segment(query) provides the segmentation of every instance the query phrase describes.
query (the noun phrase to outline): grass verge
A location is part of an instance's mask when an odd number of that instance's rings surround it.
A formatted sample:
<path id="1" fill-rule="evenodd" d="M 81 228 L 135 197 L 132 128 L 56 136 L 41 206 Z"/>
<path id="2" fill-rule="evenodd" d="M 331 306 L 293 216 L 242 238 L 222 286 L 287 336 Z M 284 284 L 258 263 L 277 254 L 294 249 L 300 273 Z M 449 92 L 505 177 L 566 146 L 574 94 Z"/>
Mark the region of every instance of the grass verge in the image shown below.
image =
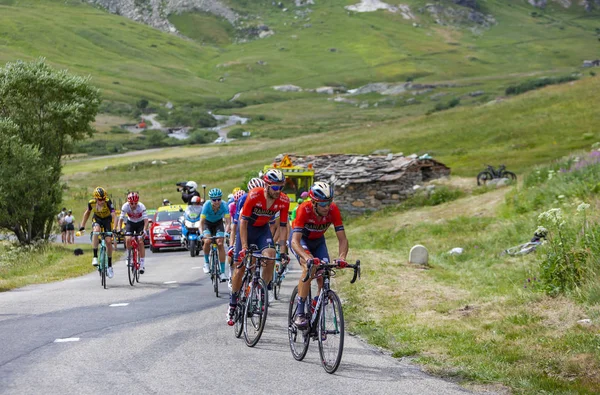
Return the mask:
<path id="1" fill-rule="evenodd" d="M 56 244 L 51 244 L 28 248 L 16 248 L 9 244 L 0 244 L 0 292 L 22 287 L 27 285 L 54 282 L 87 274 L 95 270 L 90 263 L 93 251 L 90 243 L 65 246 Z M 76 248 L 80 248 L 84 251 L 83 255 L 77 256 L 72 252 Z M 113 258 L 118 259 L 122 252 L 114 252 Z"/>

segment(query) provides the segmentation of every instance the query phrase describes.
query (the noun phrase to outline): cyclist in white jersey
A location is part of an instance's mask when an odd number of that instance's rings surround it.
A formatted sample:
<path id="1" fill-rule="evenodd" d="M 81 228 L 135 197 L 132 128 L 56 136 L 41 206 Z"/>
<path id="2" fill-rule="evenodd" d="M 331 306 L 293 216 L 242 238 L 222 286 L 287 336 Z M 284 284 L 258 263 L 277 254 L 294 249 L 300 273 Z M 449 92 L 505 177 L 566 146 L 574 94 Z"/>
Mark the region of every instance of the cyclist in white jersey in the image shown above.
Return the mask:
<path id="1" fill-rule="evenodd" d="M 136 192 L 130 192 L 127 197 L 127 202 L 122 206 L 121 213 L 118 219 L 116 229 L 121 229 L 121 224 L 127 215 L 127 219 L 125 233 L 125 241 L 127 250 L 131 248 L 131 236 L 135 233 L 143 233 L 148 231 L 148 219 L 145 205 L 139 202 L 139 194 Z M 138 244 L 138 248 L 140 259 L 140 274 L 144 274 L 145 270 L 145 251 L 143 237 Z"/>

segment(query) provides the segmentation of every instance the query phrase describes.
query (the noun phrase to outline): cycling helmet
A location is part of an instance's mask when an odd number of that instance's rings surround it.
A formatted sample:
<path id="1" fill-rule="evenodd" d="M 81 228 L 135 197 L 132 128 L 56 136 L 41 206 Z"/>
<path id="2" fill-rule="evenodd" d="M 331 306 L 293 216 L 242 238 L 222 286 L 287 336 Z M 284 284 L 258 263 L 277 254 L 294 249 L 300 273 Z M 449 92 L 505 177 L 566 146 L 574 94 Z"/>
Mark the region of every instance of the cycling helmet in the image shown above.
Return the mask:
<path id="1" fill-rule="evenodd" d="M 128 203 L 138 203 L 139 201 L 139 194 L 136 192 L 129 192 L 127 196 L 127 199 Z"/>
<path id="2" fill-rule="evenodd" d="M 240 189 L 234 195 L 234 201 L 237 202 L 240 198 L 246 194 L 246 192 L 245 191 Z"/>
<path id="3" fill-rule="evenodd" d="M 232 194 L 235 195 L 235 193 L 239 191 L 240 190 L 242 189 L 238 187 L 237 187 L 232 190 Z"/>
<path id="4" fill-rule="evenodd" d="M 163 205 L 169 205 L 170 203 L 170 201 L 169 200 L 165 198 L 164 200 L 163 198 Z"/>
<path id="5" fill-rule="evenodd" d="M 250 180 L 247 185 L 249 191 L 254 188 L 263 187 L 264 187 L 264 181 L 260 178 L 255 177 Z"/>
<path id="6" fill-rule="evenodd" d="M 196 196 L 192 197 L 192 198 L 190 202 L 193 205 L 197 205 L 201 204 L 201 200 L 200 197 Z"/>
<path id="7" fill-rule="evenodd" d="M 96 187 L 93 194 L 94 198 L 97 199 L 103 200 L 107 198 L 107 194 L 105 189 L 101 187 Z"/>
<path id="8" fill-rule="evenodd" d="M 197 188 L 198 186 L 196 182 L 192 181 L 188 181 L 186 184 L 187 189 L 188 187 L 189 192 L 194 192 Z"/>
<path id="9" fill-rule="evenodd" d="M 322 182 L 316 182 L 311 188 L 309 194 L 310 198 L 314 201 L 318 202 L 322 202 L 331 201 L 333 198 L 334 192 L 333 194 L 333 189 L 328 183 Z"/>
<path id="10" fill-rule="evenodd" d="M 266 184 L 280 184 L 284 182 L 285 181 L 285 177 L 281 171 L 282 170 L 274 169 L 269 169 L 263 176 L 263 180 L 264 180 Z"/>
<path id="11" fill-rule="evenodd" d="M 208 195 L 210 199 L 222 198 L 222 193 L 221 189 L 217 188 L 214 188 L 209 191 Z"/>

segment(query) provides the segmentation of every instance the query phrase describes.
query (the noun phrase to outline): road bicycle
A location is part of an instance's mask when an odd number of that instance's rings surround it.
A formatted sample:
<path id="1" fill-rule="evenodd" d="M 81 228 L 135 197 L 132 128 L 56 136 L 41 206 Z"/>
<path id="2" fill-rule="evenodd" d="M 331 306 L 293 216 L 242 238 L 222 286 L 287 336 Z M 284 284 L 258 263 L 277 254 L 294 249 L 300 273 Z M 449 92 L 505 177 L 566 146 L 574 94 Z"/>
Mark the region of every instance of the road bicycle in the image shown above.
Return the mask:
<path id="1" fill-rule="evenodd" d="M 501 252 L 500 256 L 508 255 L 513 256 L 527 255 L 528 254 L 536 251 L 537 247 L 542 244 L 541 240 L 536 242 L 530 242 L 511 247 L 506 249 Z"/>
<path id="2" fill-rule="evenodd" d="M 279 244 L 276 247 L 276 258 L 274 268 L 274 273 L 272 283 L 273 290 L 275 299 L 279 300 L 280 297 L 281 285 L 287 271 L 287 266 L 289 263 L 289 258 L 283 260 L 279 251 Z"/>
<path id="3" fill-rule="evenodd" d="M 258 253 L 258 247 L 255 245 L 250 245 L 248 252 L 242 264 L 237 267 L 238 269 L 244 266 L 246 268 L 240 291 L 240 295 L 234 315 L 234 332 L 236 337 L 240 337 L 243 332 L 246 345 L 253 348 L 259 341 L 264 329 L 268 313 L 268 293 L 266 284 L 260 275 L 261 267 L 265 266 L 265 261 L 276 259 Z"/>
<path id="4" fill-rule="evenodd" d="M 502 164 L 496 169 L 490 165 L 486 165 L 486 170 L 480 172 L 477 176 L 477 186 L 484 185 L 489 181 L 493 179 L 507 178 L 508 179 L 514 181 L 518 178 L 515 173 L 506 170 L 506 166 Z"/>
<path id="5" fill-rule="evenodd" d="M 218 255 L 218 246 L 216 240 L 223 237 L 211 236 L 213 237 L 207 237 L 206 239 L 210 240 L 211 244 L 210 254 L 209 256 L 210 276 L 213 286 L 214 291 L 217 299 L 219 295 L 219 291 L 220 275 L 221 274 L 220 267 L 220 263 Z"/>
<path id="6" fill-rule="evenodd" d="M 330 279 L 335 276 L 335 269 L 346 267 L 355 270 L 351 283 L 355 282 L 360 276 L 360 263 L 358 259 L 354 265 L 337 260 L 330 264 L 323 262 L 316 269 L 313 279 L 321 277 L 323 281 L 323 285 L 314 306 L 310 291 L 305 308 L 310 308 L 310 319 L 307 329 L 299 328 L 295 323 L 295 317 L 297 313 L 298 303 L 297 299 L 298 287 L 296 286 L 291 296 L 288 314 L 288 334 L 290 349 L 294 358 L 298 361 L 303 360 L 306 355 L 311 338 L 318 341 L 322 365 L 326 372 L 332 374 L 338 369 L 342 358 L 344 339 L 344 322 L 342 305 L 339 296 L 330 287 Z M 302 281 L 307 282 L 313 266 L 309 264 L 307 268 L 307 274 Z"/>
<path id="7" fill-rule="evenodd" d="M 131 247 L 128 251 L 127 265 L 128 269 L 128 276 L 130 285 L 133 286 L 137 281 L 139 284 L 139 280 L 140 272 L 139 274 L 140 267 L 140 263 L 138 255 L 139 242 L 138 237 L 142 236 L 143 237 L 143 233 L 134 233 L 131 238 L 130 245 Z M 143 244 L 143 238 L 142 242 Z"/>
<path id="8" fill-rule="evenodd" d="M 107 287 L 106 281 L 107 275 L 108 263 L 107 248 L 105 238 L 110 237 L 114 234 L 111 232 L 91 232 L 91 236 L 98 235 L 99 239 L 98 264 L 98 269 L 101 279 L 101 284 L 105 290 Z"/>

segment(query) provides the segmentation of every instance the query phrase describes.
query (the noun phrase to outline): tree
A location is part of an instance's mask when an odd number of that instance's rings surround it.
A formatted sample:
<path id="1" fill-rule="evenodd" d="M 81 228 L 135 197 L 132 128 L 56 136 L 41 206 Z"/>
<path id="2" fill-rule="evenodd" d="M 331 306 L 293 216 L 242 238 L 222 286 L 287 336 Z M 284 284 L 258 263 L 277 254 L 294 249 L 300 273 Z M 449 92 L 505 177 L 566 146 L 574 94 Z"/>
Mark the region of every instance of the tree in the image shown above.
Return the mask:
<path id="1" fill-rule="evenodd" d="M 15 148 L 19 143 L 23 148 L 18 157 L 13 158 L 14 166 L 19 165 L 24 176 L 20 180 L 28 185 L 27 193 L 35 196 L 35 202 L 33 206 L 7 210 L 8 217 L 0 214 L 0 228 L 13 230 L 21 243 L 29 243 L 38 239 L 47 239 L 51 232 L 55 216 L 62 200 L 62 191 L 60 180 L 62 166 L 61 159 L 64 154 L 68 153 L 73 143 L 91 135 L 94 130 L 90 124 L 95 118 L 100 104 L 100 92 L 89 84 L 89 79 L 71 75 L 65 70 L 57 71 L 46 64 L 42 58 L 36 61 L 7 63 L 0 71 L 0 118 L 4 118 L 2 130 L 3 149 Z M 0 207 L 30 204 L 24 200 L 25 193 L 17 196 L 16 200 L 8 195 L 0 195 Z M 17 181 L 6 171 L 2 171 L 0 182 L 4 189 Z M 2 166 L 11 165 L 2 157 Z M 33 177 L 35 172 L 42 174 L 43 178 Z"/>

